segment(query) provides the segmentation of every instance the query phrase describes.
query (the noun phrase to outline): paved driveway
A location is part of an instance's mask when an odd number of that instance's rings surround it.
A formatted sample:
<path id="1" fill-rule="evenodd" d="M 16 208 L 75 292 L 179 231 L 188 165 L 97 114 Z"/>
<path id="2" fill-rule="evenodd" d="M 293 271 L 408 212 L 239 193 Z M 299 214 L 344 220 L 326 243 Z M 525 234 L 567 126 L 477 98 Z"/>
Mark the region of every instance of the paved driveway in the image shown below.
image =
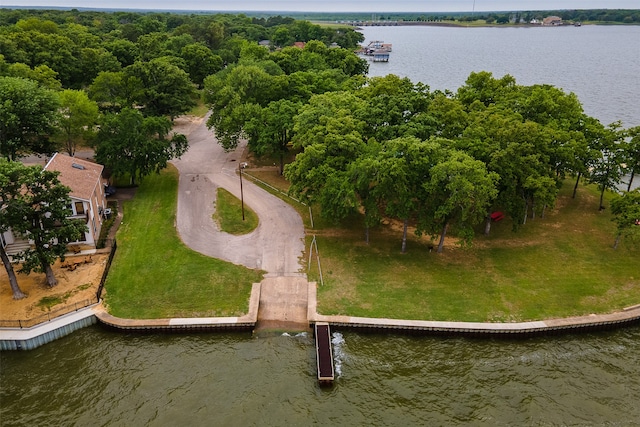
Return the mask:
<path id="1" fill-rule="evenodd" d="M 240 199 L 240 182 L 236 172 L 245 144 L 232 152 L 226 153 L 216 140 L 213 133 L 206 128 L 206 119 L 192 124 L 181 131 L 188 137 L 190 144 L 189 151 L 180 159 L 172 161 L 180 173 L 177 218 L 177 228 L 180 236 L 186 245 L 203 254 L 253 268 L 264 269 L 269 277 L 302 275 L 300 261 L 304 248 L 304 227 L 299 215 L 292 207 L 247 180 L 243 180 L 243 189 L 245 205 L 250 207 L 259 216 L 259 225 L 252 233 L 241 236 L 234 236 L 220 231 L 212 218 L 217 187 L 222 187 Z"/>

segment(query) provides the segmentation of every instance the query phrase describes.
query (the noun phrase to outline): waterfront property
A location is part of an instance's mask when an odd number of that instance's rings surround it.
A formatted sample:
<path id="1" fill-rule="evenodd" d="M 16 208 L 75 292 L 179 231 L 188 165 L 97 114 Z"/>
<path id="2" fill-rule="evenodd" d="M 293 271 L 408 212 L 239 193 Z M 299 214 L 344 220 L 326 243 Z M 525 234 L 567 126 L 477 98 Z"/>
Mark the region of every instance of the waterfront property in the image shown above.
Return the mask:
<path id="1" fill-rule="evenodd" d="M 87 226 L 87 230 L 79 240 L 69 244 L 70 250 L 76 252 L 95 249 L 103 222 L 106 218 L 107 209 L 105 191 L 105 181 L 102 176 L 103 166 L 95 163 L 62 154 L 56 152 L 43 169 L 60 172 L 58 179 L 64 185 L 71 189 L 70 195 L 71 201 L 69 208 L 71 212 L 69 218 L 83 220 Z M 20 236 L 9 230 L 0 235 L 0 243 L 5 247 L 7 254 L 14 255 L 22 251 L 30 246 L 28 236 Z"/>

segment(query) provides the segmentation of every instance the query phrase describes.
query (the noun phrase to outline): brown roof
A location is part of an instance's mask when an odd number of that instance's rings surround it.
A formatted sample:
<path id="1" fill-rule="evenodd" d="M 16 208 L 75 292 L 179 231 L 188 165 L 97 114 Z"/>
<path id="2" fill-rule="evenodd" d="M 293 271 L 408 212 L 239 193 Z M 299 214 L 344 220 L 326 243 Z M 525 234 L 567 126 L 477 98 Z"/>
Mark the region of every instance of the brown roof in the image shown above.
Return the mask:
<path id="1" fill-rule="evenodd" d="M 95 163 L 58 153 L 56 153 L 44 168 L 47 170 L 60 172 L 59 179 L 62 184 L 71 188 L 70 196 L 78 199 L 89 200 L 94 192 L 97 185 L 102 185 L 101 175 L 102 175 L 103 166 Z"/>
<path id="2" fill-rule="evenodd" d="M 549 16 L 543 19 L 543 24 L 551 24 L 555 22 L 562 22 L 562 18 L 561 18 L 557 16 Z"/>

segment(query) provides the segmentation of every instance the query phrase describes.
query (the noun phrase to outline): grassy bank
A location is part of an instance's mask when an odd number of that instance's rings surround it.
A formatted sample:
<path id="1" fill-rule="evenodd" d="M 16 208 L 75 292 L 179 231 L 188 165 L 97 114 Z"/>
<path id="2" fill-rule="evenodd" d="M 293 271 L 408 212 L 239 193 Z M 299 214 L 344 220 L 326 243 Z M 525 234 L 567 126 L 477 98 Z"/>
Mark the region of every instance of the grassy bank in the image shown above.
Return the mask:
<path id="1" fill-rule="evenodd" d="M 431 243 L 428 238 L 419 238 L 410 233 L 407 254 L 401 254 L 401 229 L 393 223 L 372 229 L 369 245 L 365 244 L 361 217 L 356 216 L 334 228 L 315 213 L 314 229 L 310 229 L 307 207 L 299 208 L 307 229 L 307 248 L 313 234 L 317 237 L 324 283 L 319 289 L 319 312 L 326 314 L 413 319 L 479 321 L 521 321 L 609 312 L 640 303 L 640 269 L 638 265 L 639 249 L 625 246 L 613 251 L 614 228 L 609 211 L 598 212 L 598 191 L 592 186 L 581 186 L 576 199 L 570 198 L 572 185 L 568 182 L 561 192 L 556 208 L 547 212 L 544 219 L 530 220 L 514 234 L 510 220 L 494 223 L 489 237 L 478 234 L 472 248 L 458 248 L 453 240 L 448 241 L 445 252 L 439 255 L 429 249 Z M 287 181 L 269 172 L 255 172 L 256 176 L 274 186 L 286 191 Z M 315 258 L 308 278 L 320 282 Z"/>
<path id="2" fill-rule="evenodd" d="M 261 273 L 204 256 L 189 249 L 181 242 L 174 227 L 176 212 L 177 182 L 178 173 L 171 165 L 163 174 L 147 176 L 138 189 L 135 199 L 124 204 L 124 219 L 117 235 L 118 249 L 105 286 L 106 293 L 105 298 L 110 313 L 118 317 L 129 318 L 205 317 L 212 316 L 234 316 L 247 312 L 251 284 L 261 280 Z"/>
<path id="3" fill-rule="evenodd" d="M 512 224 L 507 220 L 494 224 L 490 237 L 478 236 L 472 248 L 458 248 L 452 240 L 441 255 L 429 250 L 430 241 L 412 236 L 407 254 L 400 254 L 400 230 L 383 227 L 373 231 L 370 245 L 365 245 L 358 217 L 349 228 L 316 230 L 325 285 L 319 288 L 319 312 L 326 314 L 346 314 L 354 316 L 436 320 L 483 321 L 522 321 L 617 311 L 626 306 L 640 303 L 640 270 L 638 262 L 638 250 L 625 246 L 613 251 L 614 229 L 609 212 L 598 213 L 597 194 L 592 187 L 582 187 L 576 199 L 571 199 L 568 184 L 560 196 L 557 209 L 548 212 L 544 219 L 531 220 L 516 233 L 512 232 Z M 310 279 L 318 279 L 317 271 L 311 271 Z"/>
<path id="4" fill-rule="evenodd" d="M 218 224 L 222 231 L 235 235 L 248 234 L 257 228 L 258 224 L 258 218 L 254 211 L 246 206 L 242 207 L 242 201 L 223 188 L 217 188 L 216 209 L 213 218 Z"/>

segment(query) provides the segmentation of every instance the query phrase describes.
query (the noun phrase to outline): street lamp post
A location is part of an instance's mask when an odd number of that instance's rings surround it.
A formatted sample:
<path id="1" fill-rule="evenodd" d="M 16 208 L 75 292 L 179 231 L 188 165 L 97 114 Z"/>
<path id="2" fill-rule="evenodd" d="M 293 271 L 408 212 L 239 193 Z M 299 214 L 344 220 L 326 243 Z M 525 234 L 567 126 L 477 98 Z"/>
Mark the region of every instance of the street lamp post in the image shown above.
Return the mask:
<path id="1" fill-rule="evenodd" d="M 244 203 L 243 198 L 243 192 L 242 173 L 242 163 L 239 163 L 239 170 L 241 199 L 241 200 L 242 220 L 245 221 Z"/>

